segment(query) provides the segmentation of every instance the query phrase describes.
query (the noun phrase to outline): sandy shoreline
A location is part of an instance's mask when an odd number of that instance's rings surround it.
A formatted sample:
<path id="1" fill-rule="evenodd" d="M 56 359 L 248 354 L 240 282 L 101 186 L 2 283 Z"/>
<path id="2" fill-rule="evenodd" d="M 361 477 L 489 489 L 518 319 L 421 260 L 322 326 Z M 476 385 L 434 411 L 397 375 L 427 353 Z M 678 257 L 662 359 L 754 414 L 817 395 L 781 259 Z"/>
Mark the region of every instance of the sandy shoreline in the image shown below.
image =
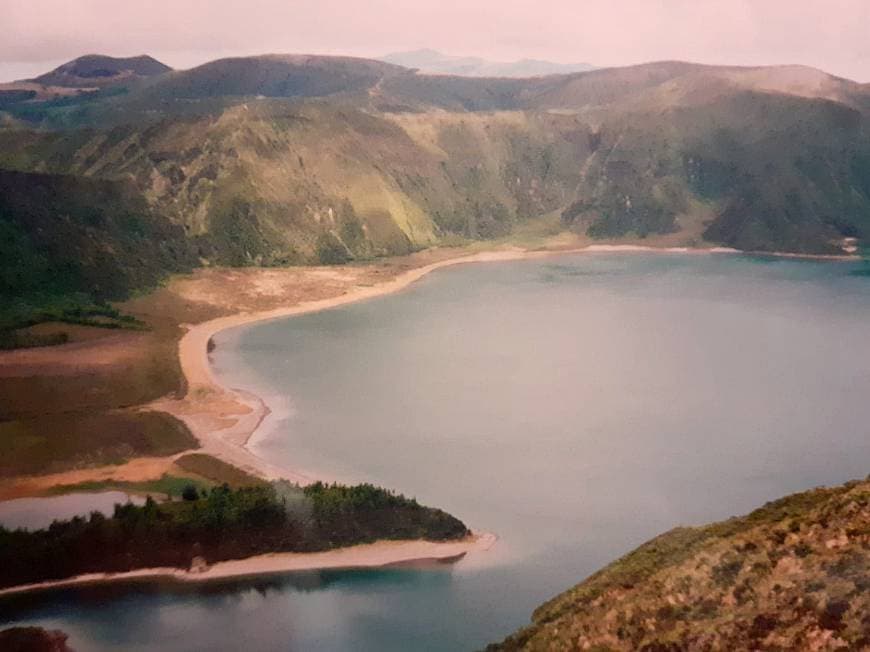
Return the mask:
<path id="1" fill-rule="evenodd" d="M 191 571 L 175 568 L 148 568 L 119 573 L 91 573 L 70 578 L 16 586 L 0 589 L 0 597 L 80 586 L 122 582 L 145 582 L 200 583 L 276 575 L 305 571 L 365 569 L 432 564 L 453 564 L 471 552 L 488 550 L 496 541 L 494 534 L 473 534 L 465 539 L 451 542 L 411 541 L 381 541 L 314 553 L 271 553 L 238 560 L 218 562 L 201 571 Z"/>

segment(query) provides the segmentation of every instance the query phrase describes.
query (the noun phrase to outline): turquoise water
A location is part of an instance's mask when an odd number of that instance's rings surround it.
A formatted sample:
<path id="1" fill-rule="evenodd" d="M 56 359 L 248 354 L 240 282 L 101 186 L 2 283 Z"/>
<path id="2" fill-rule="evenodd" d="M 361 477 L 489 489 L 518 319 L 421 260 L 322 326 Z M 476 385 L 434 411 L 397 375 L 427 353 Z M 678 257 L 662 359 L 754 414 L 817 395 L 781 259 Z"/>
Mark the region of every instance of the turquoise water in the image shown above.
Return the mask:
<path id="1" fill-rule="evenodd" d="M 870 348 L 866 344 L 870 312 L 870 277 L 857 275 L 858 265 L 724 256 L 590 254 L 450 268 L 427 277 L 408 291 L 326 312 L 271 322 L 220 334 L 213 358 L 226 384 L 263 394 L 274 410 L 253 447 L 271 461 L 343 481 L 370 481 L 397 489 L 457 515 L 474 528 L 496 532 L 502 539 L 492 552 L 465 559 L 450 570 L 398 570 L 312 573 L 202 588 L 117 587 L 71 591 L 0 602 L 1 621 L 38 623 L 67 630 L 76 649 L 247 650 L 471 650 L 500 638 L 525 623 L 535 606 L 647 539 L 678 524 L 698 524 L 744 512 L 789 492 L 864 476 L 870 471 Z"/>

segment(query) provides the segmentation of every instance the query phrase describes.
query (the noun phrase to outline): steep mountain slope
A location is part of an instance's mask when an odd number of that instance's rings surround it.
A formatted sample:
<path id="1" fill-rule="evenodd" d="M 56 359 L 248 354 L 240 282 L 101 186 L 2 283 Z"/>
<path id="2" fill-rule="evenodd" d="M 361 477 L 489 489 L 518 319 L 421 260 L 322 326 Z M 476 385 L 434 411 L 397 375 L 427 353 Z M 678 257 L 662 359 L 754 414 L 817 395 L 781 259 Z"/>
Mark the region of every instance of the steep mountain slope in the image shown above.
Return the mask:
<path id="1" fill-rule="evenodd" d="M 118 91 L 12 104 L 0 126 L 0 169 L 63 175 L 68 179 L 103 179 L 126 184 L 147 202 L 149 214 L 177 226 L 199 261 L 238 265 L 331 262 L 403 253 L 460 237 L 482 239 L 507 236 L 522 220 L 561 211 L 564 228 L 606 239 L 678 232 L 686 245 L 716 243 L 747 249 L 839 254 L 845 237 L 866 241 L 870 232 L 870 91 L 867 87 L 803 67 L 737 68 L 667 62 L 529 79 L 471 78 L 423 75 L 388 63 L 346 57 L 270 56 L 218 60 L 190 70 L 159 73 Z"/>
<path id="2" fill-rule="evenodd" d="M 772 502 L 746 516 L 699 528 L 679 528 L 657 537 L 535 610 L 531 625 L 488 650 L 639 650 L 650 652 L 688 650 L 862 650 L 870 647 L 870 574 L 870 480 L 829 489 L 817 489 Z"/>
<path id="3" fill-rule="evenodd" d="M 562 152 L 557 165 L 541 176 L 546 157 L 567 143 L 549 143 L 552 118 L 516 114 L 496 115 L 386 116 L 323 103 L 290 104 L 263 100 L 225 109 L 219 116 L 164 122 L 145 129 L 132 126 L 117 127 L 108 131 L 34 134 L 18 131 L 0 134 L 7 167 L 108 178 L 131 179 L 158 212 L 183 225 L 189 238 L 195 239 L 201 258 L 230 264 L 326 261 L 324 257 L 364 257 L 401 253 L 435 243 L 449 233 L 478 238 L 505 235 L 519 217 L 555 210 L 569 200 L 567 189 L 576 182 L 567 151 Z"/>
<path id="4" fill-rule="evenodd" d="M 87 178 L 0 171 L 0 303 L 0 329 L 26 321 L 39 311 L 62 304 L 74 305 L 127 297 L 131 289 L 153 287 L 167 272 L 189 270 L 195 262 L 182 230 L 151 211 L 130 183 Z"/>

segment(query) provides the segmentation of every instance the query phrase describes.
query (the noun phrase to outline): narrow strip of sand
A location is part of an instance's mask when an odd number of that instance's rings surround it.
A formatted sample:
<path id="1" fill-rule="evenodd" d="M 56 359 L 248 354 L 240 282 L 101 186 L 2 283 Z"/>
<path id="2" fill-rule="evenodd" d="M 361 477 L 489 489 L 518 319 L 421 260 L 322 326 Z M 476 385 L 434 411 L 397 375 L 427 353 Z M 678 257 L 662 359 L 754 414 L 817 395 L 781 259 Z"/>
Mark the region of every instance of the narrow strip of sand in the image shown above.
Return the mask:
<path id="1" fill-rule="evenodd" d="M 0 597 L 79 586 L 123 582 L 156 582 L 201 583 L 318 570 L 359 569 L 422 565 L 430 563 L 448 564 L 458 561 L 470 552 L 487 550 L 497 541 L 493 534 L 474 534 L 462 540 L 450 542 L 412 541 L 381 541 L 314 553 L 271 553 L 238 560 L 219 562 L 198 571 L 167 567 L 161 568 L 147 568 L 118 573 L 91 573 L 70 578 L 16 586 L 0 589 Z"/>

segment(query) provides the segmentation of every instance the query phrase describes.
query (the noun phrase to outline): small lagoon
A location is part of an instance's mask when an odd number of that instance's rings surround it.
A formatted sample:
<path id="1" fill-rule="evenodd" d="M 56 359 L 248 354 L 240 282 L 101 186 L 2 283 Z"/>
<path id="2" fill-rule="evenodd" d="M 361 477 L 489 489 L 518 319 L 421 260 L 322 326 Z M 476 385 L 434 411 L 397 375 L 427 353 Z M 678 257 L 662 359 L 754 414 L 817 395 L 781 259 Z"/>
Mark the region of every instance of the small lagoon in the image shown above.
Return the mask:
<path id="1" fill-rule="evenodd" d="M 118 491 L 108 491 L 91 493 L 83 492 L 44 497 L 22 498 L 0 502 L 0 525 L 8 529 L 23 529 L 34 530 L 46 528 L 55 520 L 67 520 L 77 516 L 88 517 L 91 512 L 99 512 L 109 517 L 113 512 L 115 504 L 123 504 L 129 502 L 144 504 L 144 499 Z"/>

